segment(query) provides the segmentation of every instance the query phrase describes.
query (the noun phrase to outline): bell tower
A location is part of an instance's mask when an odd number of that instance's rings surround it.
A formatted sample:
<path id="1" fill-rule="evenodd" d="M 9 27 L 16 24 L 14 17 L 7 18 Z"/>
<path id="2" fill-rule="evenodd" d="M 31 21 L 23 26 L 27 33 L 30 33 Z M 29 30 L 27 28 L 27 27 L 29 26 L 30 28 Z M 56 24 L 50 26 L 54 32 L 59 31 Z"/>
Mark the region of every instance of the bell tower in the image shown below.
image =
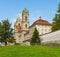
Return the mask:
<path id="1" fill-rule="evenodd" d="M 29 30 L 29 11 L 25 8 L 22 12 L 22 29 L 24 32 L 28 32 Z"/>
<path id="2" fill-rule="evenodd" d="M 19 44 L 23 43 L 23 42 L 25 39 L 25 33 L 29 32 L 29 25 L 30 27 L 29 22 L 29 11 L 25 8 L 22 12 L 22 19 L 18 18 L 17 19 L 17 20 L 14 27 L 15 28 L 14 33 L 14 39 L 16 39 L 16 43 L 20 43 Z"/>

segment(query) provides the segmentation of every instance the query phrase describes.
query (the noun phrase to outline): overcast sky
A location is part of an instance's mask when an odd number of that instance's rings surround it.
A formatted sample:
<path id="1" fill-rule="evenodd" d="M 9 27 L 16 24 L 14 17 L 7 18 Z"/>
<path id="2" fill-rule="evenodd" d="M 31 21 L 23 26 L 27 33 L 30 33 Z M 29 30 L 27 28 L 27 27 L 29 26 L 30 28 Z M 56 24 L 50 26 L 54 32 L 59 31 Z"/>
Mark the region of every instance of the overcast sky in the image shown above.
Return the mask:
<path id="1" fill-rule="evenodd" d="M 40 16 L 43 17 L 41 18 L 50 22 L 52 22 L 52 20 L 54 17 L 58 7 L 58 5 L 60 2 L 60 0 L 0 0 L 0 21 L 6 19 L 7 17 L 14 26 L 14 21 L 15 23 L 16 19 L 20 13 L 20 16 L 24 8 L 27 8 L 29 10 L 30 18 L 29 16 L 30 24 L 32 24 L 35 20 L 39 19 Z"/>

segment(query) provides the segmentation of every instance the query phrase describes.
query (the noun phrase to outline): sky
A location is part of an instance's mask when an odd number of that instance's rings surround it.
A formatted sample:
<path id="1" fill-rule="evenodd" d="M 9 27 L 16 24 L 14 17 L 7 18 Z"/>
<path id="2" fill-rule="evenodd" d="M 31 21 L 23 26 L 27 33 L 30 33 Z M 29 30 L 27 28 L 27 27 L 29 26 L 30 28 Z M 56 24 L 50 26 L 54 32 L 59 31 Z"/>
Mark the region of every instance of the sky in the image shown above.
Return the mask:
<path id="1" fill-rule="evenodd" d="M 55 15 L 58 8 L 58 4 L 60 3 L 60 0 L 0 0 L 0 21 L 8 18 L 9 20 L 12 24 L 13 27 L 17 17 L 20 16 L 24 8 L 27 8 L 29 11 L 29 15 L 30 25 L 35 21 L 39 19 L 40 15 L 41 17 L 41 18 L 50 22 L 52 22 L 53 19 Z"/>

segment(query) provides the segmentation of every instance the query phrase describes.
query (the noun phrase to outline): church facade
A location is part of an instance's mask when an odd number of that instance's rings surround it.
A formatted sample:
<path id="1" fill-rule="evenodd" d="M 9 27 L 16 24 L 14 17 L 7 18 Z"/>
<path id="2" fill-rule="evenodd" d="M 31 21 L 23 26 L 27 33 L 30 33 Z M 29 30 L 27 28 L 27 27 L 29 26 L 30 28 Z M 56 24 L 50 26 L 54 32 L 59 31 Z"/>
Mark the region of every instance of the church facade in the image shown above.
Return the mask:
<path id="1" fill-rule="evenodd" d="M 29 32 L 29 25 L 30 27 L 29 20 L 29 11 L 25 8 L 22 12 L 22 19 L 19 18 L 21 17 L 18 17 L 14 26 L 14 37 L 16 41 L 16 43 L 22 43 L 24 40 L 24 34 L 28 32 Z"/>
<path id="2" fill-rule="evenodd" d="M 30 40 L 33 34 L 35 28 L 37 28 L 37 29 L 39 33 L 39 35 L 43 35 L 51 32 L 52 24 L 45 20 L 41 19 L 41 17 L 37 20 L 30 26 L 29 17 L 29 11 L 25 8 L 22 12 L 22 19 L 19 18 L 21 17 L 18 17 L 15 23 L 14 28 L 14 37 L 16 41 L 16 43 L 22 44 L 20 43 L 25 43 Z"/>

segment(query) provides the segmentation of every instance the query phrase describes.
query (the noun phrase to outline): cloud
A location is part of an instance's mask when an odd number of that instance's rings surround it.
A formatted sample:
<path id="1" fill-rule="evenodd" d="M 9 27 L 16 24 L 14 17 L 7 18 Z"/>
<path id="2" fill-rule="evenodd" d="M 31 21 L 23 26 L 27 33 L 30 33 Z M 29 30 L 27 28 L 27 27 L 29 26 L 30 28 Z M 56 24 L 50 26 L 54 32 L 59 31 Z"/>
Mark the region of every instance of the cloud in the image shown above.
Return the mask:
<path id="1" fill-rule="evenodd" d="M 22 13 L 20 13 L 16 15 L 18 16 L 16 17 L 20 17 L 22 20 Z"/>
<path id="2" fill-rule="evenodd" d="M 17 17 L 11 19 L 10 21 L 12 24 L 12 28 L 14 28 L 14 24 L 15 24 L 17 18 L 20 17 L 22 20 L 22 15 L 23 14 L 19 13 L 16 15 Z"/>
<path id="3" fill-rule="evenodd" d="M 10 23 L 12 23 L 12 28 L 14 28 L 14 25 L 16 21 L 16 18 L 11 18 Z"/>

